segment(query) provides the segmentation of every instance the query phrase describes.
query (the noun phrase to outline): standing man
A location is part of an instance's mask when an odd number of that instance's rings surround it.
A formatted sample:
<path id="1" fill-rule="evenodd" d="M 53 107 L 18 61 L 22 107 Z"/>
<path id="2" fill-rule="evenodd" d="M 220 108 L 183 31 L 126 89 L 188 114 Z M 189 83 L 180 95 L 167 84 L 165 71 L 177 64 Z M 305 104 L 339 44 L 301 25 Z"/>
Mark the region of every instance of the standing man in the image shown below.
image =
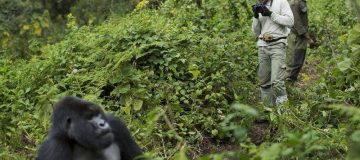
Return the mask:
<path id="1" fill-rule="evenodd" d="M 294 22 L 294 18 L 289 3 L 285 0 L 259 0 L 259 3 L 253 6 L 254 16 L 252 26 L 252 30 L 254 34 L 258 39 L 257 43 L 258 49 L 259 68 L 258 73 L 260 83 L 261 99 L 264 102 L 270 105 L 275 105 L 277 106 L 288 100 L 284 81 L 286 72 L 286 63 L 287 37 L 290 31 L 289 28 L 293 26 Z"/>
<path id="2" fill-rule="evenodd" d="M 311 48 L 314 44 L 314 42 L 310 37 L 308 31 L 308 20 L 306 0 L 289 0 L 289 3 L 291 7 L 294 17 L 294 21 L 295 19 L 294 25 L 291 29 L 291 32 L 288 39 L 289 45 L 289 49 L 287 59 L 287 80 L 291 83 L 289 84 L 294 84 L 295 81 L 297 81 L 299 73 L 303 65 L 305 58 L 307 46 L 308 42 Z"/>

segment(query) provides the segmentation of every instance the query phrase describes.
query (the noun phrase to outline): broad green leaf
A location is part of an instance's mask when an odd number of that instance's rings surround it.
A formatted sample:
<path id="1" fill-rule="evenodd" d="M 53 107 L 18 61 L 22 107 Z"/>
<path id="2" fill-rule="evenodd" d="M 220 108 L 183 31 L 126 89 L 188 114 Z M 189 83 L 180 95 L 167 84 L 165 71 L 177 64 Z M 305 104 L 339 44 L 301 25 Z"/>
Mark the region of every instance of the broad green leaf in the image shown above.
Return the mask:
<path id="1" fill-rule="evenodd" d="M 272 144 L 271 147 L 266 150 L 265 150 L 261 152 L 260 151 L 260 156 L 262 160 L 275 160 L 279 159 L 280 154 L 282 150 L 282 145 L 278 143 L 274 143 L 276 144 Z"/>
<path id="2" fill-rule="evenodd" d="M 218 134 L 218 130 L 214 129 L 211 131 L 211 132 L 213 136 L 216 136 Z"/>
<path id="3" fill-rule="evenodd" d="M 135 111 L 137 111 L 141 110 L 143 103 L 143 101 L 141 100 L 135 100 L 133 106 Z"/>
<path id="4" fill-rule="evenodd" d="M 175 156 L 171 159 L 176 160 L 188 160 L 188 159 L 186 155 L 186 149 L 184 148 L 182 148 L 179 152 L 175 154 Z"/>
<path id="5" fill-rule="evenodd" d="M 222 154 L 217 154 L 215 155 L 214 155 L 212 160 L 223 160 L 224 159 L 224 155 Z"/>
<path id="6" fill-rule="evenodd" d="M 193 79 L 197 79 L 201 72 L 198 70 L 190 70 L 189 72 L 192 74 L 193 78 Z"/>
<path id="7" fill-rule="evenodd" d="M 360 141 L 360 130 L 355 131 L 351 136 L 351 139 L 354 141 L 359 143 Z"/>
<path id="8" fill-rule="evenodd" d="M 112 91 L 111 95 L 125 94 L 126 93 L 130 90 L 130 85 L 129 84 L 124 86 L 119 86 L 114 89 L 114 91 Z"/>
<path id="9" fill-rule="evenodd" d="M 351 67 L 351 62 L 352 62 L 350 58 L 345 58 L 344 61 L 338 63 L 337 65 L 340 70 L 340 71 L 344 72 L 345 71 Z"/>
<path id="10" fill-rule="evenodd" d="M 253 108 L 247 105 L 242 104 L 238 103 L 234 103 L 230 106 L 233 108 L 237 110 L 245 112 L 245 113 L 250 115 L 256 117 L 259 115 L 256 109 Z"/>
<path id="11" fill-rule="evenodd" d="M 162 108 L 158 107 L 154 109 L 147 113 L 146 120 L 147 123 L 146 124 L 147 127 L 146 130 L 148 136 L 153 130 L 154 129 L 157 127 L 155 126 L 157 122 L 160 118 L 160 117 L 164 115 L 165 111 Z"/>

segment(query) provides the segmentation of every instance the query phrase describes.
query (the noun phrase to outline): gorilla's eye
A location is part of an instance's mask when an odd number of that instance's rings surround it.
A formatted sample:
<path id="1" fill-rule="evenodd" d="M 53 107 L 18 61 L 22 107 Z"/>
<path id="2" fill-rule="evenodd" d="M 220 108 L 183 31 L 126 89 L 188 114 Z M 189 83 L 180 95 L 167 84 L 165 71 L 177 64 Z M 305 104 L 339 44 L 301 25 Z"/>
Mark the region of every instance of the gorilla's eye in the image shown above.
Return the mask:
<path id="1" fill-rule="evenodd" d="M 85 114 L 85 118 L 88 120 L 91 120 L 94 116 L 95 118 L 96 114 L 92 112 L 89 112 Z"/>
<path id="2" fill-rule="evenodd" d="M 70 117 L 67 117 L 66 120 L 65 127 L 68 129 L 71 125 L 72 121 Z"/>
<path id="3" fill-rule="evenodd" d="M 87 120 L 91 120 L 92 118 L 97 116 L 97 114 L 98 116 L 100 112 L 97 110 L 90 110 L 88 111 L 84 114 L 84 115 Z"/>

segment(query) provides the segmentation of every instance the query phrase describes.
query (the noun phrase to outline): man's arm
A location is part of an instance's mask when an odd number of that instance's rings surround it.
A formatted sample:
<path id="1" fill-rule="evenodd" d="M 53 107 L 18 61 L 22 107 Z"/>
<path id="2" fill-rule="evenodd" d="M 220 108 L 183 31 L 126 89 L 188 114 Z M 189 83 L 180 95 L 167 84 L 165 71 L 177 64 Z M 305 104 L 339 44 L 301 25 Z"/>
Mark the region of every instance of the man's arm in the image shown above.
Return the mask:
<path id="1" fill-rule="evenodd" d="M 260 19 L 254 18 L 253 17 L 252 28 L 252 29 L 254 36 L 258 37 L 261 33 L 261 24 L 259 20 Z"/>
<path id="2" fill-rule="evenodd" d="M 294 18 L 298 20 L 294 22 L 294 24 L 293 29 L 295 30 L 297 35 L 303 35 L 307 33 L 307 29 L 305 28 L 305 24 L 303 24 L 303 21 L 299 20 L 303 18 L 301 18 L 301 14 L 300 12 L 304 11 L 302 10 L 300 5 L 298 1 L 293 5 L 291 6 L 291 10 L 292 8 Z"/>
<path id="3" fill-rule="evenodd" d="M 280 6 L 281 4 L 281 12 L 279 13 L 272 12 L 271 17 L 270 15 L 271 20 L 278 24 L 283 25 L 288 27 L 292 27 L 294 24 L 294 17 L 291 9 L 289 4 L 286 0 L 282 0 Z"/>
<path id="4" fill-rule="evenodd" d="M 311 48 L 314 47 L 314 43 L 315 43 L 308 33 L 308 29 L 306 28 L 307 24 L 304 24 L 304 21 L 300 20 L 300 19 L 304 18 L 301 16 L 306 16 L 307 8 L 306 3 L 303 1 L 296 1 L 298 2 L 291 6 L 291 8 L 293 12 L 294 18 L 298 20 L 294 22 L 294 24 L 293 29 L 295 30 L 297 35 L 299 36 L 303 36 L 308 42 L 309 43 Z"/>

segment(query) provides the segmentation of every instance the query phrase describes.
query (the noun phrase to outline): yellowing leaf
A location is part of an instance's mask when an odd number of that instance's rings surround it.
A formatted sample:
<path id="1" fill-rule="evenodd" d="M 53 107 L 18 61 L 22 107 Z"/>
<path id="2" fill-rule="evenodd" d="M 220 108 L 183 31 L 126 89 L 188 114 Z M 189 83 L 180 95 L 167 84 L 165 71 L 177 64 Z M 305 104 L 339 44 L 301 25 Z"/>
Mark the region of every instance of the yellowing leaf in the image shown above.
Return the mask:
<path id="1" fill-rule="evenodd" d="M 143 9 L 146 5 L 147 3 L 148 5 L 148 0 L 142 0 L 136 5 L 135 10 L 139 10 Z"/>
<path id="2" fill-rule="evenodd" d="M 41 26 L 39 22 L 37 21 L 33 23 L 34 28 L 41 28 Z"/>
<path id="3" fill-rule="evenodd" d="M 190 70 L 189 72 L 193 75 L 193 79 L 197 79 L 201 72 L 198 70 Z"/>
<path id="4" fill-rule="evenodd" d="M 303 80 L 304 82 L 308 82 L 310 79 L 310 77 L 308 75 L 304 74 L 303 76 Z"/>
<path id="5" fill-rule="evenodd" d="M 8 32 L 3 32 L 3 35 L 9 37 L 10 37 L 10 33 Z"/>
<path id="6" fill-rule="evenodd" d="M 44 21 L 42 24 L 42 26 L 48 28 L 49 26 L 49 21 Z"/>
<path id="7" fill-rule="evenodd" d="M 197 79 L 201 72 L 198 68 L 199 67 L 195 64 L 190 65 L 188 67 L 188 71 L 192 74 L 193 78 L 193 79 Z"/>
<path id="8" fill-rule="evenodd" d="M 23 25 L 22 30 L 26 31 L 30 29 L 30 26 L 28 24 L 24 24 L 26 25 Z"/>
<path id="9" fill-rule="evenodd" d="M 122 108 L 122 110 L 126 115 L 130 115 L 131 111 L 131 107 L 130 106 L 126 106 Z"/>
<path id="10" fill-rule="evenodd" d="M 42 30 L 41 28 L 36 28 L 34 32 L 35 35 L 37 36 L 41 36 Z"/>
<path id="11" fill-rule="evenodd" d="M 135 100 L 133 106 L 135 111 L 138 111 L 142 108 L 143 102 L 142 100 Z"/>

